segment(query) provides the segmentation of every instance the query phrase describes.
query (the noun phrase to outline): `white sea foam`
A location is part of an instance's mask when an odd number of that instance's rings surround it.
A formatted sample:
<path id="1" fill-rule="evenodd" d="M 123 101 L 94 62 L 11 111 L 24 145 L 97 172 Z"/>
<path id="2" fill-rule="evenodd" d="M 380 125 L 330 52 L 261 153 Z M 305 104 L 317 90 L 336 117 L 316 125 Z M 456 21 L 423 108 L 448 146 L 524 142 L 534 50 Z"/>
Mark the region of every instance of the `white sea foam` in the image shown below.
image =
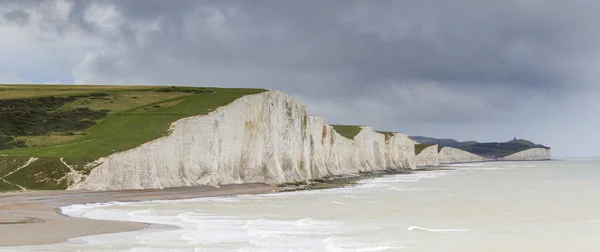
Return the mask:
<path id="1" fill-rule="evenodd" d="M 125 203 L 119 202 L 109 202 L 107 203 L 101 203 L 79 204 L 75 204 L 67 206 L 60 207 L 61 212 L 66 215 L 74 217 L 84 217 L 85 213 L 89 212 L 91 209 L 95 209 L 101 207 L 117 205 L 122 205 Z"/>
<path id="2" fill-rule="evenodd" d="M 446 191 L 449 189 L 433 188 L 420 188 L 416 187 L 412 188 L 394 187 L 390 188 L 395 191 L 404 191 L 408 192 L 419 191 Z"/>
<path id="3" fill-rule="evenodd" d="M 470 231 L 470 229 L 439 229 L 427 228 L 416 226 L 411 226 L 407 228 L 407 231 L 424 231 L 438 233 L 460 233 Z"/>
<path id="4" fill-rule="evenodd" d="M 144 201 L 147 202 L 165 203 L 176 202 L 222 202 L 224 203 L 237 202 L 239 201 L 238 197 L 246 196 L 244 195 L 240 195 L 238 196 L 214 197 L 194 198 L 189 199 L 171 200 L 160 200 Z"/>
<path id="5" fill-rule="evenodd" d="M 495 167 L 468 167 L 464 168 L 461 168 L 461 171 L 493 171 L 498 170 L 505 169 L 507 168 Z M 513 168 L 515 167 L 510 167 Z"/>
<path id="6" fill-rule="evenodd" d="M 587 162 L 600 161 L 600 158 L 566 158 L 561 160 L 564 160 L 562 161 L 577 162 Z"/>
<path id="7" fill-rule="evenodd" d="M 481 162 L 478 162 L 474 163 L 467 163 L 449 164 L 445 164 L 442 166 L 449 167 L 479 167 L 484 166 L 488 163 Z"/>
<path id="8" fill-rule="evenodd" d="M 384 189 L 389 188 L 389 185 L 388 185 L 381 183 L 382 184 L 376 183 L 357 183 L 360 185 L 356 186 L 361 189 L 379 189 L 377 188 Z"/>
<path id="9" fill-rule="evenodd" d="M 442 170 L 440 171 L 435 171 L 417 172 L 410 174 L 402 174 L 386 176 L 370 179 L 360 181 L 357 183 L 364 185 L 388 184 L 392 183 L 394 184 L 397 183 L 407 183 L 418 182 L 424 179 L 429 179 L 448 176 L 455 172 L 451 170 Z"/>
<path id="10" fill-rule="evenodd" d="M 411 174 L 403 174 L 386 176 L 377 178 L 360 181 L 356 184 L 358 184 L 357 188 L 362 189 L 387 190 L 404 191 L 420 191 L 431 190 L 433 189 L 414 188 L 414 185 L 425 179 L 434 179 L 442 177 L 446 177 L 456 173 L 456 171 L 448 170 L 443 170 L 439 171 L 416 172 Z M 397 185 L 406 185 L 401 187 Z"/>
<path id="11" fill-rule="evenodd" d="M 385 251 L 402 249 L 404 247 L 400 247 L 394 246 L 397 241 L 385 242 L 377 244 L 369 244 L 362 242 L 357 241 L 356 239 L 341 237 L 329 237 L 323 241 L 327 251 L 336 252 L 370 252 Z"/>

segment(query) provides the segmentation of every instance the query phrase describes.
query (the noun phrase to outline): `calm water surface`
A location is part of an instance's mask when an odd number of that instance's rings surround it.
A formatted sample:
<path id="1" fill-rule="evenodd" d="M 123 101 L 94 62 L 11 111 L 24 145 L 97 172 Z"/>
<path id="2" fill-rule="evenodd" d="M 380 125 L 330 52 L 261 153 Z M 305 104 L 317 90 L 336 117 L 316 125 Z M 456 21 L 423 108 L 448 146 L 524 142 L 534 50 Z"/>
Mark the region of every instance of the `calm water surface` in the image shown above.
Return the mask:
<path id="1" fill-rule="evenodd" d="M 454 165 L 450 171 L 421 172 L 409 175 L 395 175 L 362 181 L 357 187 L 265 195 L 185 200 L 78 205 L 63 208 L 64 213 L 72 216 L 98 219 L 139 221 L 157 224 L 152 228 L 139 231 L 93 236 L 74 239 L 67 243 L 43 246 L 15 247 L 0 251 L 416 251 L 548 251 L 600 251 L 600 161 L 589 159 L 542 162 L 506 162 Z"/>

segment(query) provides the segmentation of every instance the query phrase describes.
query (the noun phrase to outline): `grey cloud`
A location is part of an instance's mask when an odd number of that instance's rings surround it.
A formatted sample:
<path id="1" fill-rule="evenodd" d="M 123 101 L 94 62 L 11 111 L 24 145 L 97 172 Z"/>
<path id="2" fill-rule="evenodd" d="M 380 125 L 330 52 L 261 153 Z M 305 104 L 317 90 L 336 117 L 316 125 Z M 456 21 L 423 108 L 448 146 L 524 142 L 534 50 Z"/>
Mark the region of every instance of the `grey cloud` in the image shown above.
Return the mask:
<path id="1" fill-rule="evenodd" d="M 74 29 L 102 41 L 104 49 L 90 51 L 72 73 L 75 80 L 84 83 L 149 84 L 260 87 L 282 90 L 297 95 L 317 114 L 323 115 L 332 122 L 366 124 L 374 124 L 376 128 L 419 131 L 428 125 L 493 123 L 503 121 L 522 123 L 532 122 L 551 117 L 553 108 L 567 102 L 569 97 L 598 88 L 599 76 L 593 64 L 600 59 L 600 31 L 596 27 L 600 2 L 590 1 L 524 0 L 389 0 L 367 1 L 336 0 L 283 1 L 269 0 L 247 1 L 192 1 L 128 0 L 84 1 L 76 0 L 67 25 L 59 26 Z M 86 16 L 86 11 L 93 7 L 97 8 L 103 21 L 97 24 Z M 107 4 L 114 6 L 115 13 L 103 12 Z"/>
<path id="2" fill-rule="evenodd" d="M 23 11 L 21 10 L 13 10 L 3 13 L 2 15 L 5 20 L 21 25 L 27 24 L 29 20 L 29 15 Z"/>
<path id="3" fill-rule="evenodd" d="M 350 102 L 356 98 L 386 101 L 385 105 L 394 108 L 387 115 L 403 121 L 478 121 L 501 116 L 519 108 L 527 98 L 540 93 L 550 99 L 558 99 L 575 84 L 564 77 L 577 74 L 578 69 L 565 67 L 565 63 L 578 64 L 578 53 L 600 42 L 589 24 L 595 14 L 586 10 L 597 9 L 597 5 L 577 1 L 567 4 L 557 1 L 541 1 L 525 7 L 521 1 L 481 1 L 463 0 L 450 3 L 445 1 L 249 1 L 176 1 L 173 5 L 163 1 L 140 2 L 118 1 L 114 3 L 129 21 L 149 22 L 155 19 L 161 20 L 160 30 L 149 33 L 145 46 L 137 45 L 132 27 L 124 27 L 117 43 L 124 43 L 129 47 L 122 53 L 100 55 L 84 69 L 90 72 L 84 82 L 92 82 L 111 76 L 105 81 L 167 83 L 193 85 L 258 86 L 284 90 L 298 95 Z M 412 103 L 400 100 L 390 90 L 395 87 L 415 94 Z M 427 83 L 432 93 L 423 93 L 420 83 Z M 458 97 L 466 101 L 458 103 L 443 97 Z M 128 62 L 117 67 L 115 61 Z M 414 103 L 430 104 L 425 107 Z M 570 8 L 578 11 L 569 13 Z"/>
<path id="4" fill-rule="evenodd" d="M 329 71 L 352 72 L 360 82 L 379 81 L 391 78 L 399 80 L 411 79 L 444 82 L 450 85 L 476 86 L 480 85 L 561 86 L 560 69 L 563 63 L 552 59 L 569 57 L 579 49 L 568 33 L 597 41 L 594 34 L 588 36 L 588 30 L 578 27 L 589 21 L 586 16 L 573 18 L 581 22 L 570 21 L 557 26 L 552 14 L 538 15 L 519 10 L 520 6 L 513 2 L 488 6 L 472 1 L 461 1 L 451 5 L 436 1 L 429 4 L 415 4 L 411 1 L 343 2 L 332 1 L 322 6 L 315 5 L 315 1 L 296 3 L 276 1 L 242 2 L 211 2 L 203 5 L 196 2 L 177 1 L 175 6 L 166 7 L 165 1 L 151 2 L 140 9 L 137 1 L 120 1 L 117 3 L 127 18 L 140 19 L 163 18 L 163 30 L 152 37 L 151 49 L 166 52 L 176 57 L 201 59 L 235 67 L 251 67 L 281 69 L 293 69 L 299 71 Z M 203 23 L 211 18 L 209 12 L 193 13 L 195 7 L 213 8 L 216 13 L 223 14 L 223 28 L 233 35 L 219 39 L 200 23 L 190 29 L 181 28 L 192 17 Z M 352 6 L 359 9 L 365 5 L 374 5 L 365 11 L 364 17 L 356 18 Z M 228 16 L 226 8 L 237 8 L 238 14 Z M 476 22 L 485 15 L 495 22 Z M 410 15 L 411 11 L 430 15 Z M 561 7 L 559 3 L 554 12 L 560 13 Z M 377 19 L 389 20 L 383 25 Z M 362 24 L 374 29 L 360 28 Z M 589 7 L 579 3 L 581 9 Z"/>

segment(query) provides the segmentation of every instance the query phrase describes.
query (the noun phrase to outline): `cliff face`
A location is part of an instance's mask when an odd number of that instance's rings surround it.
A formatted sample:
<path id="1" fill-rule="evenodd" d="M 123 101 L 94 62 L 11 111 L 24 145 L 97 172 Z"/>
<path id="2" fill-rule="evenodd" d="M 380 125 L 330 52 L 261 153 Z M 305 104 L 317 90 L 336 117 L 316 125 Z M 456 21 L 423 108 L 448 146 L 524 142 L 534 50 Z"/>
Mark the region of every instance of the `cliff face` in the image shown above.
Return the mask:
<path id="1" fill-rule="evenodd" d="M 532 148 L 534 149 L 530 149 L 513 154 L 505 157 L 499 160 L 512 161 L 524 161 L 545 160 L 550 160 L 551 158 L 551 149 L 539 148 Z"/>
<path id="2" fill-rule="evenodd" d="M 109 190 L 177 187 L 184 186 L 260 182 L 274 184 L 323 178 L 329 176 L 381 170 L 414 168 L 414 146 L 406 134 L 396 134 L 389 137 L 373 131 L 371 127 L 365 126 L 353 140 L 347 139 L 339 134 L 320 117 L 308 116 L 306 108 L 290 95 L 275 90 L 263 93 L 245 96 L 226 106 L 217 109 L 208 115 L 191 117 L 179 120 L 173 124 L 169 135 L 144 144 L 136 148 L 111 155 L 98 161 L 102 163 L 90 172 L 90 176 L 75 184 L 68 189 Z"/>
<path id="3" fill-rule="evenodd" d="M 438 145 L 434 145 L 427 147 L 420 152 L 415 158 L 415 163 L 417 167 L 424 166 L 439 166 L 440 162 L 439 156 L 438 153 Z"/>
<path id="4" fill-rule="evenodd" d="M 366 126 L 351 140 L 336 132 L 332 126 L 325 123 L 323 117 L 309 116 L 305 107 L 290 95 L 275 90 L 258 94 L 245 96 L 206 115 L 184 118 L 172 124 L 168 135 L 123 152 L 117 153 L 95 161 L 96 166 L 87 177 L 81 176 L 73 180 L 79 180 L 68 189 L 107 190 L 162 188 L 201 185 L 213 185 L 239 183 L 259 183 L 278 184 L 322 178 L 332 176 L 393 169 L 412 169 L 418 166 L 434 166 L 450 163 L 487 161 L 482 157 L 459 149 L 444 147 L 438 154 L 437 145 L 428 147 L 415 157 L 415 143 L 405 134 L 384 135 L 373 131 L 372 127 Z M 504 160 L 544 160 L 550 158 L 550 149 L 531 149 L 504 158 Z"/>
<path id="5" fill-rule="evenodd" d="M 397 133 L 392 136 L 386 138 L 385 143 L 385 150 L 386 164 L 389 169 L 394 169 L 397 167 L 404 167 L 414 169 L 415 167 L 415 153 L 414 144 L 406 134 Z"/>
<path id="6" fill-rule="evenodd" d="M 469 152 L 454 148 L 450 147 L 443 147 L 438 154 L 439 158 L 439 162 L 442 164 L 454 163 L 473 162 L 477 162 L 486 161 L 486 158 L 473 154 Z"/>

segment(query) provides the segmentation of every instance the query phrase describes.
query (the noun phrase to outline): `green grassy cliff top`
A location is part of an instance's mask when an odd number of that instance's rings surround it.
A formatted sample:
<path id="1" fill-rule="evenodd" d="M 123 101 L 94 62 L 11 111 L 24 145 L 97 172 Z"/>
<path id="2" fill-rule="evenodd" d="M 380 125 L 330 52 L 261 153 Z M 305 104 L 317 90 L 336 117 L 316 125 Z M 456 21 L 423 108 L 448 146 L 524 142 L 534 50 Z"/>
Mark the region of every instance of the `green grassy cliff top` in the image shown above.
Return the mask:
<path id="1" fill-rule="evenodd" d="M 417 155 L 422 152 L 425 148 L 435 145 L 436 144 L 415 144 L 415 155 Z"/>
<path id="2" fill-rule="evenodd" d="M 167 134 L 168 127 L 172 122 L 185 117 L 207 114 L 218 107 L 226 105 L 242 96 L 267 91 L 263 89 L 239 89 L 217 88 L 125 86 L 17 85 L 0 85 L 0 154 L 12 156 L 60 157 L 83 158 L 97 158 L 116 152 L 127 150 Z"/>
<path id="3" fill-rule="evenodd" d="M 362 130 L 361 126 L 353 125 L 331 125 L 334 129 L 337 132 L 341 135 L 351 140 L 353 140 L 355 136 L 359 134 Z"/>

